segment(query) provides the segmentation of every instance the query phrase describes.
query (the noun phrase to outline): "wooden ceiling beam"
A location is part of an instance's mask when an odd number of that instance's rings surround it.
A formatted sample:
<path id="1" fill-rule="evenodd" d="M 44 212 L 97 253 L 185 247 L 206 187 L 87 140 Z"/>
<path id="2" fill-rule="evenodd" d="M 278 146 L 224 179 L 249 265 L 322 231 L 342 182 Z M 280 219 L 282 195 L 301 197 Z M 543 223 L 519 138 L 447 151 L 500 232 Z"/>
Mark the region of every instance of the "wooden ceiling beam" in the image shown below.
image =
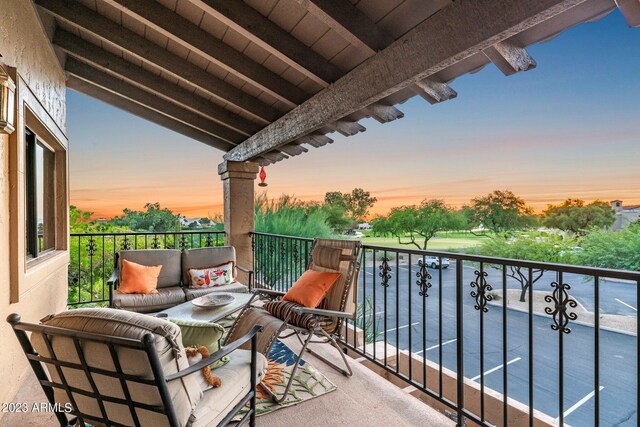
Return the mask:
<path id="1" fill-rule="evenodd" d="M 257 11 L 242 1 L 214 0 L 188 0 L 224 24 L 228 26 L 320 85 L 325 86 L 339 79 L 344 74 L 341 70 L 319 54 L 262 15 Z"/>
<path id="2" fill-rule="evenodd" d="M 141 87 L 150 92 L 207 117 L 241 133 L 248 136 L 258 131 L 262 126 L 241 117 L 207 99 L 201 97 L 151 72 L 107 51 L 68 32 L 58 28 L 53 36 L 53 43 L 68 54 L 104 71 L 117 76 Z"/>
<path id="3" fill-rule="evenodd" d="M 330 138 L 325 135 L 317 133 L 312 133 L 303 136 L 296 141 L 299 143 L 304 143 L 312 146 L 318 148 L 328 144 L 333 143 L 333 139 Z"/>
<path id="4" fill-rule="evenodd" d="M 347 1 L 337 0 L 296 0 L 302 7 L 340 35 L 345 40 L 371 56 L 385 48 L 395 40 L 379 27 L 351 3 Z"/>
<path id="5" fill-rule="evenodd" d="M 308 149 L 294 142 L 287 144 L 280 147 L 278 149 L 288 155 L 293 156 L 300 155 L 300 154 L 308 152 Z"/>
<path id="6" fill-rule="evenodd" d="M 290 158 L 288 156 L 282 153 L 275 151 L 269 151 L 271 152 L 266 152 L 261 154 L 262 157 L 274 163 L 283 160 Z"/>
<path id="7" fill-rule="evenodd" d="M 252 96 L 214 76 L 190 62 L 176 55 L 148 40 L 108 19 L 78 2 L 66 0 L 34 0 L 47 13 L 97 37 L 130 53 L 145 61 L 155 65 L 179 79 L 196 86 L 226 103 L 232 104 L 238 108 L 267 123 L 275 120 L 281 115 L 279 111 Z"/>
<path id="8" fill-rule="evenodd" d="M 394 120 L 404 117 L 404 113 L 392 105 L 388 105 L 380 103 L 375 103 L 366 108 L 368 114 L 380 123 L 387 123 Z"/>
<path id="9" fill-rule="evenodd" d="M 329 126 L 334 129 L 341 134 L 346 137 L 352 136 L 358 133 L 367 131 L 365 130 L 367 129 L 356 121 L 344 120 L 339 120 Z"/>
<path id="10" fill-rule="evenodd" d="M 616 3 L 627 23 L 631 27 L 640 27 L 640 0 L 616 0 Z"/>
<path id="11" fill-rule="evenodd" d="M 438 81 L 433 78 L 428 78 L 416 82 L 412 87 L 415 93 L 416 93 L 431 104 L 434 104 L 446 101 L 457 97 L 457 92 L 451 88 L 448 84 Z"/>
<path id="12" fill-rule="evenodd" d="M 456 2 L 419 24 L 384 50 L 364 62 L 342 78 L 278 120 L 251 137 L 225 155 L 225 160 L 246 161 L 289 142 L 297 140 L 308 133 L 341 119 L 411 85 L 415 84 L 456 63 L 574 7 L 587 0 L 537 0 L 533 2 L 523 2 L 519 0 L 475 0 Z"/>
<path id="13" fill-rule="evenodd" d="M 132 101 L 182 122 L 218 138 L 222 141 L 236 145 L 246 138 L 242 135 L 191 111 L 182 108 L 162 98 L 156 96 L 131 84 L 103 72 L 70 56 L 65 65 L 65 69 L 69 74 L 92 83 L 97 86 L 117 94 Z"/>
<path id="14" fill-rule="evenodd" d="M 182 46 L 195 52 L 239 78 L 249 82 L 258 88 L 270 94 L 292 108 L 308 99 L 309 95 L 301 89 L 228 45 L 183 17 L 153 0 L 104 0 L 119 10 L 132 16 Z"/>
<path id="15" fill-rule="evenodd" d="M 504 75 L 508 76 L 523 71 L 527 71 L 536 67 L 536 62 L 525 49 L 510 41 L 502 41 L 482 51 Z"/>
<path id="16" fill-rule="evenodd" d="M 175 120 L 167 116 L 145 107 L 79 78 L 74 76 L 67 77 L 67 87 L 78 92 L 104 102 L 132 114 L 178 133 L 203 143 L 210 146 L 227 152 L 233 145 L 223 141 L 207 133 Z"/>

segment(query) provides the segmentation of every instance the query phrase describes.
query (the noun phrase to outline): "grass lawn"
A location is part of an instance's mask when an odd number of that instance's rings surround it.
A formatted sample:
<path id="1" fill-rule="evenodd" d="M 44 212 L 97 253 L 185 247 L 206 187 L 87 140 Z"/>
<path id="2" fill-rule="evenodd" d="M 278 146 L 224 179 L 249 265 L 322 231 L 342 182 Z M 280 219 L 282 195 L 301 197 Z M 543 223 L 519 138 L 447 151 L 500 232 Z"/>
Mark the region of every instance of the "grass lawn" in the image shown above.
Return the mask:
<path id="1" fill-rule="evenodd" d="M 460 233 L 456 235 L 451 235 L 437 236 L 430 240 L 428 244 L 428 250 L 443 250 L 456 249 L 456 250 L 475 247 L 480 245 L 488 237 L 478 236 Z M 360 239 L 364 245 L 369 245 L 417 249 L 414 245 L 403 245 L 399 244 L 396 238 L 388 237 L 364 237 Z"/>

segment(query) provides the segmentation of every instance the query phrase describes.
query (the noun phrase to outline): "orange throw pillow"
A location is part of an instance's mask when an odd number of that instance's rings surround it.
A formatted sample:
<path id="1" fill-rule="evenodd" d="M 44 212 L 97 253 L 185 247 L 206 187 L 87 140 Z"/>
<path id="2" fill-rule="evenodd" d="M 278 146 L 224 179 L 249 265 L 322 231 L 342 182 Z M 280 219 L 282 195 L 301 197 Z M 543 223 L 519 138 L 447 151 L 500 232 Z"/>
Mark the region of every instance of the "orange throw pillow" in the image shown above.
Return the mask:
<path id="1" fill-rule="evenodd" d="M 326 295 L 339 278 L 341 273 L 335 272 L 320 272 L 312 270 L 307 270 L 295 283 L 289 291 L 284 295 L 283 300 L 295 302 L 307 307 L 312 308 L 318 307 Z"/>
<path id="2" fill-rule="evenodd" d="M 131 262 L 126 260 L 122 260 L 122 265 L 121 282 L 117 292 L 121 294 L 157 294 L 157 284 L 162 265 L 154 266 L 146 266 Z"/>

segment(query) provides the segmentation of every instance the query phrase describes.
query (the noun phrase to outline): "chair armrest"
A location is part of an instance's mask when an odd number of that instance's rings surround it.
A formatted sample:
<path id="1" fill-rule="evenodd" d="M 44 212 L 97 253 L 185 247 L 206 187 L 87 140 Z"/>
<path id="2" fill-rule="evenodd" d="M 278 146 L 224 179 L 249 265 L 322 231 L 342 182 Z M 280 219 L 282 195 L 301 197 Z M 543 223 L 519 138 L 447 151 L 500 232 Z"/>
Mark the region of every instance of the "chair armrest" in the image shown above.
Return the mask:
<path id="1" fill-rule="evenodd" d="M 237 269 L 246 273 L 252 274 L 254 273 L 253 270 L 243 267 L 239 265 L 236 265 L 236 267 Z"/>
<path id="2" fill-rule="evenodd" d="M 197 372 L 206 367 L 219 360 L 223 357 L 234 351 L 244 344 L 249 341 L 262 330 L 262 326 L 256 325 L 245 335 L 229 345 L 223 347 L 208 357 L 193 365 L 184 370 L 182 370 L 165 378 L 166 382 L 181 378 L 187 375 Z"/>
<path id="3" fill-rule="evenodd" d="M 236 268 L 241 271 L 248 274 L 248 284 L 247 284 L 250 290 L 253 288 L 253 283 L 254 271 L 250 269 L 246 268 L 236 264 Z"/>
<path id="4" fill-rule="evenodd" d="M 267 289 L 259 288 L 253 289 L 253 291 L 256 294 L 260 297 L 267 297 L 268 299 L 273 301 L 273 300 L 281 298 L 285 295 L 285 292 Z"/>
<path id="5" fill-rule="evenodd" d="M 112 274 L 107 281 L 108 286 L 113 287 L 117 283 L 118 279 L 118 270 L 119 269 L 115 268 Z"/>
<path id="6" fill-rule="evenodd" d="M 109 279 L 107 281 L 107 285 L 109 289 L 109 306 L 113 308 L 113 295 L 114 291 L 118 286 L 118 271 L 117 267 L 115 267 L 113 272 Z"/>
<path id="7" fill-rule="evenodd" d="M 345 312 L 339 311 L 319 309 L 317 308 L 297 307 L 293 311 L 300 314 L 309 314 L 330 317 L 352 318 L 354 314 Z"/>

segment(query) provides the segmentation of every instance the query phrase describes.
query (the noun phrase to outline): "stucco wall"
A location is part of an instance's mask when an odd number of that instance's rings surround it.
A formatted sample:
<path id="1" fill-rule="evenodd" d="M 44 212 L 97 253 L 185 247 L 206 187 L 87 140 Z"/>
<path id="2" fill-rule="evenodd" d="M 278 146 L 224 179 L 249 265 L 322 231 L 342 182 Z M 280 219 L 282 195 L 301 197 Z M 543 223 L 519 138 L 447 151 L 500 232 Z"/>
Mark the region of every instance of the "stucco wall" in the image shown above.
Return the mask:
<path id="1" fill-rule="evenodd" d="M 30 0 L 0 0 L 0 8 L 2 12 L 0 20 L 0 53 L 5 64 L 16 68 L 33 93 L 63 132 L 65 132 L 66 114 L 65 89 L 65 77 L 52 48 L 39 21 L 35 7 Z"/>
<path id="2" fill-rule="evenodd" d="M 28 366 L 11 329 L 5 321 L 7 314 L 18 312 L 24 320 L 36 322 L 46 314 L 64 310 L 66 302 L 67 264 L 64 251 L 54 262 L 44 262 L 39 266 L 37 275 L 25 275 L 25 280 L 33 282 L 19 288 L 19 303 L 10 304 L 10 276 L 12 269 L 25 269 L 23 256 L 21 265 L 11 266 L 11 256 L 10 231 L 17 214 L 14 210 L 10 210 L 12 193 L 23 175 L 10 172 L 16 168 L 23 170 L 21 165 L 10 166 L 11 152 L 22 146 L 17 139 L 22 132 L 15 132 L 10 138 L 5 135 L 0 136 L 0 377 L 0 402 L 11 402 Z M 61 134 L 66 147 L 65 126 L 65 87 L 64 74 L 56 58 L 30 0 L 0 0 L 0 47 L 1 61 L 15 69 L 30 94 L 30 103 L 35 104 L 46 117 L 41 118 L 59 128 L 54 133 Z M 16 126 L 25 126 L 22 117 Z M 62 188 L 63 194 L 66 198 L 66 188 Z M 28 101 L 18 99 L 23 105 Z M 18 200 L 24 200 L 23 194 Z"/>

